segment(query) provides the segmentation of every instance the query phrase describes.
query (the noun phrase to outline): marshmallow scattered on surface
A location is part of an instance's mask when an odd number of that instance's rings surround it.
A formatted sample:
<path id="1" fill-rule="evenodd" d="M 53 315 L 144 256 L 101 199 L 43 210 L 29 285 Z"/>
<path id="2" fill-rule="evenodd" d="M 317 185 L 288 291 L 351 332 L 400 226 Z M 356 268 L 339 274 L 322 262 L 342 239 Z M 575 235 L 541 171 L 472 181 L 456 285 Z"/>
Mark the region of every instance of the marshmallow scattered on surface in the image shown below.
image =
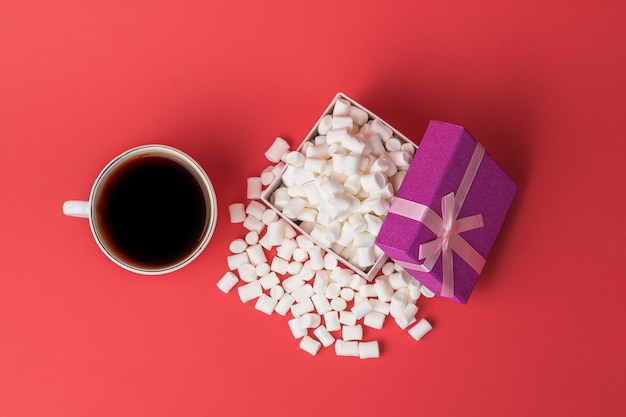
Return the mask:
<path id="1" fill-rule="evenodd" d="M 264 156 L 274 164 L 265 168 L 259 177 L 248 177 L 246 192 L 249 202 L 230 204 L 229 209 L 231 223 L 243 223 L 246 237 L 234 239 L 229 246 L 231 254 L 227 258 L 228 270 L 216 285 L 226 294 L 236 287 L 243 303 L 256 299 L 254 308 L 268 315 L 274 314 L 290 317 L 288 323 L 294 337 L 300 339 L 300 348 L 312 355 L 334 344 L 336 355 L 358 357 L 362 359 L 378 358 L 380 354 L 379 341 L 364 339 L 364 333 L 382 329 L 388 315 L 417 341 L 433 328 L 428 321 L 416 317 L 418 310 L 416 302 L 420 296 L 433 297 L 433 293 L 421 285 L 393 261 L 382 262 L 383 252 L 373 245 L 394 195 L 402 181 L 416 148 L 395 137 L 392 130 L 380 120 L 368 120 L 369 114 L 345 99 L 338 99 L 331 113 L 323 117 L 317 127 L 318 136 L 304 143 L 298 151 L 290 151 L 287 141 L 277 137 Z M 294 221 L 314 239 L 300 234 L 282 217 L 259 201 L 263 188 L 276 182 L 280 176 L 281 183 L 272 193 L 270 201 L 282 215 Z M 365 279 L 363 275 L 380 259 L 381 274 L 374 279 L 372 273 Z M 351 263 L 352 269 L 342 266 L 346 261 Z"/>

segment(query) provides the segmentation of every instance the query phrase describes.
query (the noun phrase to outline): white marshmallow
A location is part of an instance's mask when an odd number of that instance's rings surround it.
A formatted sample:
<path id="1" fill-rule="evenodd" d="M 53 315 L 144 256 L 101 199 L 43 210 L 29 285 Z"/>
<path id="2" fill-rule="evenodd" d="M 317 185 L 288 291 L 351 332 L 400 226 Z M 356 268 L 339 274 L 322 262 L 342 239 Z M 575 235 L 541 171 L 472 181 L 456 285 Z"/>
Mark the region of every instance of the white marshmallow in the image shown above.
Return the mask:
<path id="1" fill-rule="evenodd" d="M 366 299 L 354 304 L 352 308 L 351 307 L 351 312 L 354 314 L 357 319 L 361 319 L 362 318 L 368 313 L 373 310 L 373 307 L 369 300 Z"/>
<path id="2" fill-rule="evenodd" d="M 369 311 L 364 317 L 364 325 L 376 329 L 382 329 L 386 317 L 385 314 L 375 311 Z"/>
<path id="3" fill-rule="evenodd" d="M 245 237 L 245 243 L 248 245 L 253 245 L 257 244 L 259 240 L 259 236 L 257 232 L 251 231 L 247 233 Z"/>
<path id="4" fill-rule="evenodd" d="M 250 263 L 256 267 L 258 265 L 263 263 L 267 263 L 267 259 L 262 247 L 259 243 L 255 245 L 252 245 L 247 248 L 246 252 L 250 261 Z"/>
<path id="5" fill-rule="evenodd" d="M 354 299 L 355 291 L 350 288 L 342 288 L 341 292 L 340 293 L 340 297 L 348 302 L 353 300 Z"/>
<path id="6" fill-rule="evenodd" d="M 281 173 L 285 167 L 285 164 L 281 161 L 274 165 L 272 172 L 276 178 L 277 177 L 278 177 Z"/>
<path id="7" fill-rule="evenodd" d="M 304 250 L 302 248 L 298 247 L 299 248 L 295 248 L 292 256 L 294 261 L 299 262 L 305 262 L 308 258 L 308 253 Z"/>
<path id="8" fill-rule="evenodd" d="M 245 219 L 243 223 L 244 228 L 245 228 L 249 231 L 253 231 L 259 234 L 262 232 L 265 227 L 265 225 L 259 220 L 253 216 L 249 215 L 245 218 Z"/>
<path id="9" fill-rule="evenodd" d="M 324 265 L 324 263 L 321 248 L 318 246 L 313 246 L 308 252 L 310 263 L 311 261 L 311 267 L 312 269 L 317 271 L 323 269 Z"/>
<path id="10" fill-rule="evenodd" d="M 328 131 L 326 135 L 327 143 L 330 144 L 340 144 L 344 145 L 342 143 L 344 139 L 345 138 L 349 136 L 349 130 L 346 128 L 342 128 L 338 129 L 332 129 Z"/>
<path id="11" fill-rule="evenodd" d="M 260 177 L 251 177 L 247 179 L 247 198 L 251 200 L 261 198 L 262 190 L 262 185 Z"/>
<path id="12" fill-rule="evenodd" d="M 277 136 L 274 141 L 270 147 L 269 147 L 265 153 L 265 157 L 270 161 L 276 163 L 280 161 L 282 157 L 289 149 L 289 144 L 283 139 Z"/>
<path id="13" fill-rule="evenodd" d="M 324 325 L 321 325 L 314 330 L 314 334 L 324 347 L 328 347 L 332 345 L 334 343 L 335 339 L 332 335 Z"/>
<path id="14" fill-rule="evenodd" d="M 316 293 L 311 296 L 311 299 L 318 314 L 323 315 L 327 313 L 332 310 L 331 305 L 328 300 L 323 294 Z"/>
<path id="15" fill-rule="evenodd" d="M 230 243 L 229 248 L 230 251 L 235 254 L 244 252 L 248 245 L 245 240 L 241 239 L 235 239 Z"/>
<path id="16" fill-rule="evenodd" d="M 267 167 L 261 172 L 261 173 L 260 177 L 262 186 L 267 186 L 272 183 L 272 181 L 277 177 L 274 173 L 274 166 L 272 165 Z"/>
<path id="17" fill-rule="evenodd" d="M 368 232 L 367 231 L 360 233 L 355 233 L 353 240 L 353 248 L 367 248 L 369 251 L 374 244 L 376 237 Z"/>
<path id="18" fill-rule="evenodd" d="M 285 293 L 283 288 L 279 285 L 275 285 L 270 288 L 270 297 L 278 301 L 282 298 Z"/>
<path id="19" fill-rule="evenodd" d="M 247 282 L 251 282 L 257 279 L 258 277 L 256 273 L 256 268 L 252 265 L 248 263 L 241 265 L 236 269 L 242 281 Z"/>
<path id="20" fill-rule="evenodd" d="M 359 359 L 379 358 L 380 353 L 379 350 L 379 346 L 378 341 L 370 341 L 366 342 L 359 342 L 358 346 L 359 354 Z"/>
<path id="21" fill-rule="evenodd" d="M 282 211 L 284 215 L 291 219 L 296 219 L 299 213 L 304 209 L 306 205 L 306 201 L 301 198 L 292 198 L 287 204 Z"/>
<path id="22" fill-rule="evenodd" d="M 298 317 L 304 314 L 309 313 L 314 311 L 314 306 L 310 298 L 308 298 L 298 303 L 293 304 L 291 307 L 291 312 L 294 317 Z"/>
<path id="23" fill-rule="evenodd" d="M 343 183 L 343 185 L 346 191 L 351 194 L 354 195 L 358 194 L 361 189 L 361 177 L 358 175 L 350 175 L 348 176 L 347 176 Z"/>
<path id="24" fill-rule="evenodd" d="M 289 195 L 287 187 L 281 187 L 277 188 L 271 196 L 270 199 L 272 203 L 278 210 L 282 210 L 291 199 Z M 283 179 L 284 181 L 284 176 Z"/>
<path id="25" fill-rule="evenodd" d="M 417 322 L 416 318 L 413 318 L 413 319 L 409 321 L 402 319 L 396 319 L 398 318 L 394 319 L 394 320 L 401 330 L 406 330 L 408 327 Z"/>
<path id="26" fill-rule="evenodd" d="M 340 297 L 336 297 L 330 301 L 330 304 L 333 310 L 338 311 L 344 311 L 347 307 L 347 301 Z"/>
<path id="27" fill-rule="evenodd" d="M 387 150 L 389 152 L 401 150 L 402 145 L 399 139 L 398 139 L 394 137 L 390 137 L 385 143 L 385 147 Z"/>
<path id="28" fill-rule="evenodd" d="M 230 205 L 229 206 L 230 223 L 242 223 L 245 219 L 246 218 L 245 211 L 245 207 L 243 203 L 234 203 Z"/>
<path id="29" fill-rule="evenodd" d="M 414 279 L 410 278 L 408 283 L 409 295 L 412 300 L 418 300 L 421 294 L 421 284 L 417 281 Z"/>
<path id="30" fill-rule="evenodd" d="M 411 143 L 406 142 L 401 145 L 401 150 L 406 152 L 413 157 L 416 150 L 415 146 Z"/>
<path id="31" fill-rule="evenodd" d="M 420 290 L 421 294 L 427 298 L 433 298 L 435 294 L 431 290 L 427 288 L 423 285 L 421 285 Z"/>
<path id="32" fill-rule="evenodd" d="M 281 244 L 284 239 L 284 235 L 285 223 L 279 220 L 267 224 L 267 229 L 265 235 L 267 238 L 267 242 L 272 246 L 277 246 Z"/>
<path id="33" fill-rule="evenodd" d="M 299 317 L 295 317 L 287 321 L 293 336 L 297 339 L 303 337 L 308 334 L 307 333 L 307 329 L 301 326 Z"/>
<path id="34" fill-rule="evenodd" d="M 332 270 L 336 269 L 338 265 L 338 261 L 336 257 L 332 254 L 330 253 L 326 253 L 323 258 L 324 264 L 324 269 L 328 270 Z"/>
<path id="35" fill-rule="evenodd" d="M 348 115 L 351 108 L 351 103 L 347 100 L 339 98 L 335 103 L 332 112 L 333 116 L 344 116 Z"/>
<path id="36" fill-rule="evenodd" d="M 356 235 L 356 233 L 361 233 L 365 231 L 367 227 L 367 223 L 365 221 L 363 217 L 360 213 L 354 213 L 349 217 L 348 222 L 352 228 L 352 229 Z"/>
<path id="37" fill-rule="evenodd" d="M 254 299 L 258 297 L 262 294 L 262 288 L 259 282 L 255 280 L 242 286 L 238 287 L 238 292 L 241 302 L 245 303 Z"/>
<path id="38" fill-rule="evenodd" d="M 353 290 L 358 291 L 361 287 L 365 286 L 367 281 L 362 277 L 354 273 L 350 281 L 349 285 Z"/>
<path id="39" fill-rule="evenodd" d="M 291 293 L 302 286 L 305 285 L 305 281 L 300 278 L 300 277 L 296 275 L 285 279 L 282 281 L 282 285 L 285 290 L 287 293 Z"/>
<path id="40" fill-rule="evenodd" d="M 297 151 L 291 151 L 285 155 L 285 162 L 295 167 L 301 167 L 304 165 L 305 159 L 305 155 Z"/>
<path id="41" fill-rule="evenodd" d="M 385 147 L 379 135 L 375 134 L 376 133 L 366 134 L 365 138 L 368 144 L 371 149 L 371 153 L 376 156 L 382 155 L 386 153 Z"/>
<path id="42" fill-rule="evenodd" d="M 317 328 L 321 323 L 321 316 L 317 314 L 313 313 L 306 313 L 301 316 L 300 317 L 300 325 L 305 328 Z"/>
<path id="43" fill-rule="evenodd" d="M 256 273 L 258 277 L 261 277 L 266 275 L 271 272 L 269 271 L 271 270 L 269 264 L 268 265 L 266 261 L 255 266 Z"/>
<path id="44" fill-rule="evenodd" d="M 360 267 L 365 268 L 374 265 L 375 261 L 374 255 L 372 251 L 371 247 L 357 247 L 354 262 Z"/>
<path id="45" fill-rule="evenodd" d="M 278 220 L 278 216 L 274 211 L 270 209 L 266 209 L 263 214 L 261 220 L 263 224 L 267 225 L 277 220 Z"/>
<path id="46" fill-rule="evenodd" d="M 274 310 L 274 309 L 277 304 L 277 300 L 276 300 L 265 294 L 261 294 L 258 298 L 255 305 L 255 309 L 256 309 L 270 316 Z"/>
<path id="47" fill-rule="evenodd" d="M 408 285 L 408 283 L 403 273 L 397 272 L 388 275 L 388 281 L 390 285 L 393 290 L 397 290 L 402 288 L 406 288 Z"/>
<path id="48" fill-rule="evenodd" d="M 329 156 L 329 146 L 326 142 L 324 136 L 320 136 L 316 138 L 316 142 L 319 138 L 320 139 L 319 143 L 309 147 L 306 151 L 306 158 L 313 158 L 322 160 L 326 160 Z M 305 159 L 304 166 L 307 170 L 307 163 Z M 320 173 L 324 172 L 324 168 L 323 170 L 318 172 Z"/>
<path id="49" fill-rule="evenodd" d="M 226 293 L 230 292 L 239 281 L 238 277 L 231 271 L 227 271 L 218 282 L 217 286 L 222 292 Z"/>
<path id="50" fill-rule="evenodd" d="M 362 340 L 363 336 L 363 329 L 361 325 L 358 324 L 354 325 L 349 325 L 343 326 L 342 331 L 342 336 L 343 340 L 348 341 L 358 340 Z"/>
<path id="51" fill-rule="evenodd" d="M 406 171 L 398 171 L 396 174 L 391 177 L 391 181 L 393 185 L 395 192 L 399 192 L 398 191 L 403 181 L 406 176 Z"/>
<path id="52" fill-rule="evenodd" d="M 403 313 L 408 302 L 408 296 L 400 291 L 396 291 L 393 295 L 390 301 L 390 314 L 395 318 L 401 317 Z"/>
<path id="53" fill-rule="evenodd" d="M 355 325 L 357 320 L 355 314 L 350 311 L 344 310 L 339 312 L 339 322 L 344 325 Z"/>
<path id="54" fill-rule="evenodd" d="M 423 317 L 416 325 L 409 329 L 408 333 L 417 341 L 418 341 L 427 333 L 432 329 L 432 325 Z"/>
<path id="55" fill-rule="evenodd" d="M 334 268 L 330 274 L 330 278 L 335 282 L 341 287 L 345 287 L 349 285 L 349 284 L 352 279 L 353 274 L 348 270 L 344 268 Z"/>
<path id="56" fill-rule="evenodd" d="M 306 284 L 293 291 L 291 294 L 294 298 L 297 303 L 301 302 L 309 298 L 315 294 L 313 288 L 310 284 Z"/>
<path id="57" fill-rule="evenodd" d="M 277 285 L 281 283 L 278 277 L 275 272 L 271 272 L 266 275 L 260 278 L 259 281 L 261 285 L 264 290 L 268 290 Z"/>
<path id="58" fill-rule="evenodd" d="M 370 299 L 370 302 L 372 306 L 374 311 L 381 313 L 385 315 L 389 315 L 390 313 L 390 304 L 386 302 L 383 302 L 377 299 Z"/>
<path id="59" fill-rule="evenodd" d="M 371 193 L 382 190 L 386 183 L 386 179 L 384 174 L 380 172 L 375 172 L 361 176 L 361 185 L 364 190 Z"/>
<path id="60" fill-rule="evenodd" d="M 303 350 L 314 356 L 317 354 L 321 347 L 321 343 L 307 335 L 306 335 L 301 339 L 299 347 Z"/>
<path id="61" fill-rule="evenodd" d="M 246 214 L 251 215 L 257 219 L 257 220 L 261 220 L 264 212 L 266 210 L 266 206 L 262 203 L 258 201 L 254 200 L 249 202 L 246 208 Z"/>
<path id="62" fill-rule="evenodd" d="M 400 317 L 396 317 L 398 318 L 396 319 L 407 323 L 412 321 L 415 317 L 418 311 L 418 307 L 414 304 L 410 303 L 408 303 L 405 307 L 404 311 L 401 313 Z"/>
<path id="63" fill-rule="evenodd" d="M 320 158 L 311 157 L 307 157 L 305 160 L 302 171 L 309 172 L 320 174 L 324 172 L 326 168 L 326 163 L 324 159 Z M 314 176 L 308 180 L 301 183 L 312 181 L 314 178 Z"/>
<path id="64" fill-rule="evenodd" d="M 349 131 L 352 131 L 354 123 L 354 120 L 346 114 L 347 115 L 334 115 L 333 118 L 333 129 L 340 129 L 345 128 Z"/>
<path id="65" fill-rule="evenodd" d="M 356 124 L 361 126 L 365 124 L 369 118 L 367 112 L 355 106 L 351 106 L 348 111 L 348 115 L 353 119 Z"/>
<path id="66" fill-rule="evenodd" d="M 398 172 L 397 167 L 386 153 L 381 155 L 371 164 L 370 168 L 370 172 L 380 172 L 384 174 L 388 177 L 394 176 Z"/>
<path id="67" fill-rule="evenodd" d="M 328 312 L 323 314 L 325 326 L 328 331 L 335 331 L 340 330 L 341 326 L 340 322 L 339 321 L 339 313 L 335 311 L 330 311 Z"/>
<path id="68" fill-rule="evenodd" d="M 370 124 L 372 132 L 376 133 L 380 136 L 383 141 L 387 141 L 392 135 L 392 130 L 387 126 L 380 120 L 378 119 L 373 119 Z"/>
<path id="69" fill-rule="evenodd" d="M 240 266 L 244 264 L 249 263 L 249 261 L 247 253 L 243 252 L 242 253 L 234 254 L 227 257 L 227 260 L 228 266 L 231 271 L 236 269 Z"/>
<path id="70" fill-rule="evenodd" d="M 394 293 L 393 289 L 389 282 L 389 278 L 382 276 L 377 278 L 374 284 L 374 289 L 379 300 L 383 302 L 387 302 L 391 301 L 391 299 Z"/>
<path id="71" fill-rule="evenodd" d="M 311 267 L 310 261 L 305 261 L 307 262 L 304 262 L 300 271 L 298 275 L 302 280 L 307 281 L 311 280 L 315 275 L 315 272 Z"/>
<path id="72" fill-rule="evenodd" d="M 307 222 L 316 222 L 318 213 L 318 211 L 312 208 L 306 207 L 299 212 L 297 216 L 296 215 L 296 220 Z"/>
<path id="73" fill-rule="evenodd" d="M 341 289 L 341 288 L 338 283 L 333 282 L 329 282 L 329 283 L 326 288 L 324 294 L 327 298 L 332 300 L 333 299 L 339 297 Z"/>
<path id="74" fill-rule="evenodd" d="M 408 168 L 410 164 L 412 159 L 411 155 L 406 152 L 401 150 L 396 150 L 398 151 L 393 151 L 388 154 L 390 158 L 398 169 L 402 170 Z"/>
<path id="75" fill-rule="evenodd" d="M 331 159 L 332 167 L 334 172 L 344 172 L 345 166 L 346 154 L 345 149 L 341 148 L 334 151 L 331 155 Z"/>
<path id="76" fill-rule="evenodd" d="M 290 262 L 287 268 L 287 274 L 292 276 L 298 274 L 301 270 L 303 265 L 301 262 L 297 262 L 293 261 L 295 262 Z"/>
<path id="77" fill-rule="evenodd" d="M 291 239 L 284 239 L 279 247 L 276 252 L 277 256 L 288 261 L 290 260 L 295 249 L 297 245 L 295 240 Z"/>
<path id="78" fill-rule="evenodd" d="M 359 173 L 360 160 L 361 160 L 360 156 L 356 154 L 350 154 L 346 156 L 344 164 L 344 169 L 343 173 L 348 176 L 354 175 L 358 175 Z"/>
<path id="79" fill-rule="evenodd" d="M 337 356 L 351 356 L 358 357 L 359 353 L 358 342 L 356 341 L 346 341 L 339 339 L 335 341 L 335 352 Z"/>
<path id="80" fill-rule="evenodd" d="M 318 133 L 321 135 L 326 135 L 332 128 L 332 120 L 333 120 L 331 115 L 330 115 L 323 116 L 318 125 Z"/>
<path id="81" fill-rule="evenodd" d="M 288 293 L 284 293 L 280 299 L 274 310 L 277 314 L 284 316 L 289 312 L 291 307 L 294 303 L 295 301 L 293 297 L 289 294 Z"/>
<path id="82" fill-rule="evenodd" d="M 289 263 L 289 262 L 284 259 L 278 257 L 274 257 L 271 262 L 270 269 L 278 274 L 282 275 L 286 274 Z"/>
<path id="83" fill-rule="evenodd" d="M 315 273 L 315 278 L 313 286 L 315 292 L 322 295 L 326 293 L 325 292 L 330 280 L 328 272 L 324 270 L 320 270 Z"/>
<path id="84" fill-rule="evenodd" d="M 383 220 L 379 217 L 366 213 L 364 216 L 367 226 L 367 232 L 374 236 L 377 236 L 382 226 Z"/>

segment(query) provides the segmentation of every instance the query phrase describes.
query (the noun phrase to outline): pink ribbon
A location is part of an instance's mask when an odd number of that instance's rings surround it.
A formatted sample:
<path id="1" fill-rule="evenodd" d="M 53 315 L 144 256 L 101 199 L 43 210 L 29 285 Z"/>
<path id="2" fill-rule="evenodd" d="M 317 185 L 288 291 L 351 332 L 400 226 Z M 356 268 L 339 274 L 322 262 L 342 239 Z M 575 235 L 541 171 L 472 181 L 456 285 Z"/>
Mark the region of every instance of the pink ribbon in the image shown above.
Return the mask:
<path id="1" fill-rule="evenodd" d="M 402 198 L 396 197 L 388 211 L 420 222 L 427 226 L 437 237 L 433 240 L 420 244 L 418 259 L 425 261 L 421 264 L 399 261 L 395 261 L 406 269 L 424 272 L 430 272 L 441 255 L 442 256 L 443 276 L 441 295 L 445 297 L 452 297 L 454 293 L 453 251 L 479 274 L 482 270 L 486 261 L 459 233 L 479 228 L 484 226 L 482 214 L 478 214 L 459 219 L 458 216 L 483 158 L 485 149 L 478 143 L 456 194 L 452 192 L 444 196 L 441 201 L 442 207 L 442 218 L 428 206 Z"/>

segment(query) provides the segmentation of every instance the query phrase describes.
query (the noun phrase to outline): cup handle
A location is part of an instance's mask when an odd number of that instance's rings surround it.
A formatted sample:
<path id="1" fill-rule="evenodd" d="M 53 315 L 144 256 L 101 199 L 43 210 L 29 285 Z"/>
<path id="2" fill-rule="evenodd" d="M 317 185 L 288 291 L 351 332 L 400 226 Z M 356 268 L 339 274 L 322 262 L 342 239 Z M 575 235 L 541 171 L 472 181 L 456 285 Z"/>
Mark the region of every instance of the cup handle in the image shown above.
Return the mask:
<path id="1" fill-rule="evenodd" d="M 63 207 L 63 213 L 66 215 L 76 217 L 85 218 L 89 218 L 90 206 L 88 201 L 70 200 L 64 202 Z"/>

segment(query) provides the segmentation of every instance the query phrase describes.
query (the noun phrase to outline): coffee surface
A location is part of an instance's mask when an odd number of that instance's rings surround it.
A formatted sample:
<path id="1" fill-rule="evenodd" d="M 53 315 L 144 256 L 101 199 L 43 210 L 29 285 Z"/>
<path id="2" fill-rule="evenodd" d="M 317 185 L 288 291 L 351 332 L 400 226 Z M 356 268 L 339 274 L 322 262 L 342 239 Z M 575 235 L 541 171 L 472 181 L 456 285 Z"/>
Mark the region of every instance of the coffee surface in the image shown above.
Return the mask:
<path id="1" fill-rule="evenodd" d="M 96 226 L 100 229 L 104 246 L 119 259 L 136 267 L 151 269 L 159 269 L 173 265 L 185 258 L 200 245 L 208 220 L 207 198 L 194 173 L 177 161 L 166 157 L 149 155 L 133 158 L 123 163 L 113 171 L 103 186 L 100 196 L 96 203 Z"/>

